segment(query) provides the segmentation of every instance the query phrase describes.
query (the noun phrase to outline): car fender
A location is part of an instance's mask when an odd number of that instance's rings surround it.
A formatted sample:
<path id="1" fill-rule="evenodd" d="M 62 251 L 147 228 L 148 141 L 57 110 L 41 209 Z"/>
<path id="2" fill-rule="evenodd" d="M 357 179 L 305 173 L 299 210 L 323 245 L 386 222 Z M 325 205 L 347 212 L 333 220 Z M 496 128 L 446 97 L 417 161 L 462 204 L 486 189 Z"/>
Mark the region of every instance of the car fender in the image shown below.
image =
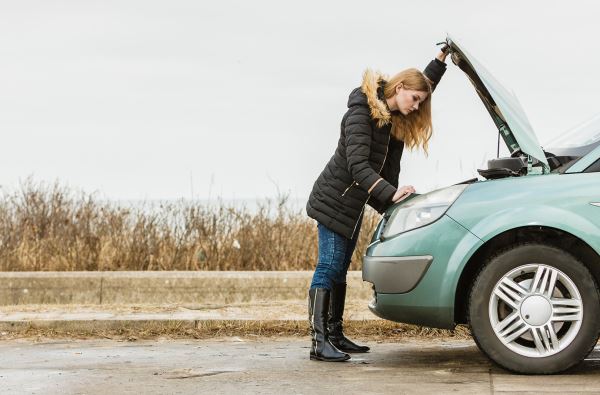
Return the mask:
<path id="1" fill-rule="evenodd" d="M 454 313 L 455 308 L 454 304 L 458 283 L 462 274 L 463 270 L 474 254 L 484 245 L 483 241 L 471 232 L 467 231 L 465 234 L 452 252 L 447 262 L 444 278 L 450 280 L 441 282 L 441 288 L 439 293 L 440 297 L 440 302 L 445 301 L 451 301 L 451 316 L 445 318 L 446 320 L 453 323 Z"/>
<path id="2" fill-rule="evenodd" d="M 485 243 L 500 234 L 513 229 L 518 228 L 532 226 L 538 226 L 554 228 L 567 232 L 580 239 L 586 243 L 600 255 L 600 227 L 579 213 L 557 207 L 546 205 L 528 205 L 520 207 L 506 209 L 494 213 L 488 216 L 483 217 L 471 227 L 467 229 Z"/>

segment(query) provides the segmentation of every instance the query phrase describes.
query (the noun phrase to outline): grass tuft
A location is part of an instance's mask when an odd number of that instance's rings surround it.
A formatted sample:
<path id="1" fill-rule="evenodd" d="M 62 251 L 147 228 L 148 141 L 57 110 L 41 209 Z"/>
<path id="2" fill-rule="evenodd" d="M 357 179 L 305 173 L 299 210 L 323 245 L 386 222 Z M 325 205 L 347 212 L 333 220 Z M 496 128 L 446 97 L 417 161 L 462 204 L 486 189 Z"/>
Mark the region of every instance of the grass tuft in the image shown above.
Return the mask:
<path id="1" fill-rule="evenodd" d="M 47 338 L 64 338 L 79 339 L 102 338 L 129 341 L 164 338 L 169 339 L 204 339 L 236 336 L 249 338 L 278 337 L 309 337 L 308 321 L 224 321 L 200 321 L 193 327 L 180 322 L 141 322 L 135 325 L 129 324 L 116 327 L 107 327 L 100 325 L 82 325 L 75 323 L 69 326 L 64 325 L 56 327 L 30 325 L 26 326 L 16 326 L 12 329 L 0 332 L 0 340 Z M 459 326 L 454 330 L 444 330 L 390 322 L 381 320 L 367 320 L 363 321 L 348 321 L 344 327 L 344 331 L 349 337 L 389 342 L 408 340 L 465 340 L 472 339 L 469 330 L 466 326 Z"/>

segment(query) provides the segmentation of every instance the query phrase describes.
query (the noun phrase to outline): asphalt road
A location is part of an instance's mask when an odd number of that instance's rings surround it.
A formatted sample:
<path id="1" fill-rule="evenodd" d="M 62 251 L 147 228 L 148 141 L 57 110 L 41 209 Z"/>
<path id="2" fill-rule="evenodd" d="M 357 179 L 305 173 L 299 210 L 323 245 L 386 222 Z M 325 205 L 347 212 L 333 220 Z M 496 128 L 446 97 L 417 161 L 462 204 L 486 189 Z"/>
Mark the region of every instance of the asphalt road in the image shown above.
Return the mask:
<path id="1" fill-rule="evenodd" d="M 218 394 L 286 393 L 297 394 L 381 394 L 450 393 L 473 394 L 500 393 L 538 394 L 544 392 L 565 394 L 600 393 L 600 348 L 596 349 L 587 360 L 567 374 L 552 376 L 522 376 L 510 374 L 490 363 L 471 341 L 409 341 L 401 343 L 370 343 L 373 352 L 354 356 L 350 362 L 328 363 L 308 361 L 309 340 L 294 338 L 257 339 L 223 338 L 207 340 L 168 340 L 124 342 L 112 340 L 13 340 L 0 342 L 0 393 L 5 394 Z"/>

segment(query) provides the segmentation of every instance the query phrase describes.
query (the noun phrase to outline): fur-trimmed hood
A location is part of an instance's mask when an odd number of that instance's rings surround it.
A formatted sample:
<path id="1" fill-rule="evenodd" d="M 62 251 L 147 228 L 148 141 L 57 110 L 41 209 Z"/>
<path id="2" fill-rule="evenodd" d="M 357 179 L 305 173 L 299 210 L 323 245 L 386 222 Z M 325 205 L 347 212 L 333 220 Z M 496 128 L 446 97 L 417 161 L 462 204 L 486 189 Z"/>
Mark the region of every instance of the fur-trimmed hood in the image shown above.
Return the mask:
<path id="1" fill-rule="evenodd" d="M 368 105 L 370 112 L 372 118 L 377 121 L 377 127 L 383 127 L 391 122 L 391 114 L 383 95 L 383 87 L 386 81 L 387 77 L 381 73 L 368 69 L 364 73 L 360 89 L 355 89 L 350 96 L 348 106 L 359 104 Z"/>

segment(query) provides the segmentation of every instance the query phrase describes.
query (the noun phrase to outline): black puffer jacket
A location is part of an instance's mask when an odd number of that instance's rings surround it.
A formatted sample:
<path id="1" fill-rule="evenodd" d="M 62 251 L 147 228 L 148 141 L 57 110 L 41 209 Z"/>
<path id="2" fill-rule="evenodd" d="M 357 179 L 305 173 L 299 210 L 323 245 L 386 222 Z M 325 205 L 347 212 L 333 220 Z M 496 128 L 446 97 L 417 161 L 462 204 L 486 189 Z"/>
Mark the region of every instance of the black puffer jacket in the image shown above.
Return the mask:
<path id="1" fill-rule="evenodd" d="M 348 103 L 348 110 L 341 121 L 341 133 L 335 152 L 315 182 L 306 206 L 307 214 L 330 229 L 350 239 L 355 235 L 358 222 L 367 203 L 381 213 L 392 204 L 392 199 L 397 189 L 400 164 L 404 143 L 391 137 L 391 115 L 383 94 L 383 87 L 385 83 L 383 76 L 375 72 L 367 71 L 364 76 L 362 85 L 351 92 Z M 424 73 L 436 86 L 445 71 L 446 64 L 436 59 L 429 63 Z M 368 190 L 379 178 L 383 178 L 369 194 Z"/>

